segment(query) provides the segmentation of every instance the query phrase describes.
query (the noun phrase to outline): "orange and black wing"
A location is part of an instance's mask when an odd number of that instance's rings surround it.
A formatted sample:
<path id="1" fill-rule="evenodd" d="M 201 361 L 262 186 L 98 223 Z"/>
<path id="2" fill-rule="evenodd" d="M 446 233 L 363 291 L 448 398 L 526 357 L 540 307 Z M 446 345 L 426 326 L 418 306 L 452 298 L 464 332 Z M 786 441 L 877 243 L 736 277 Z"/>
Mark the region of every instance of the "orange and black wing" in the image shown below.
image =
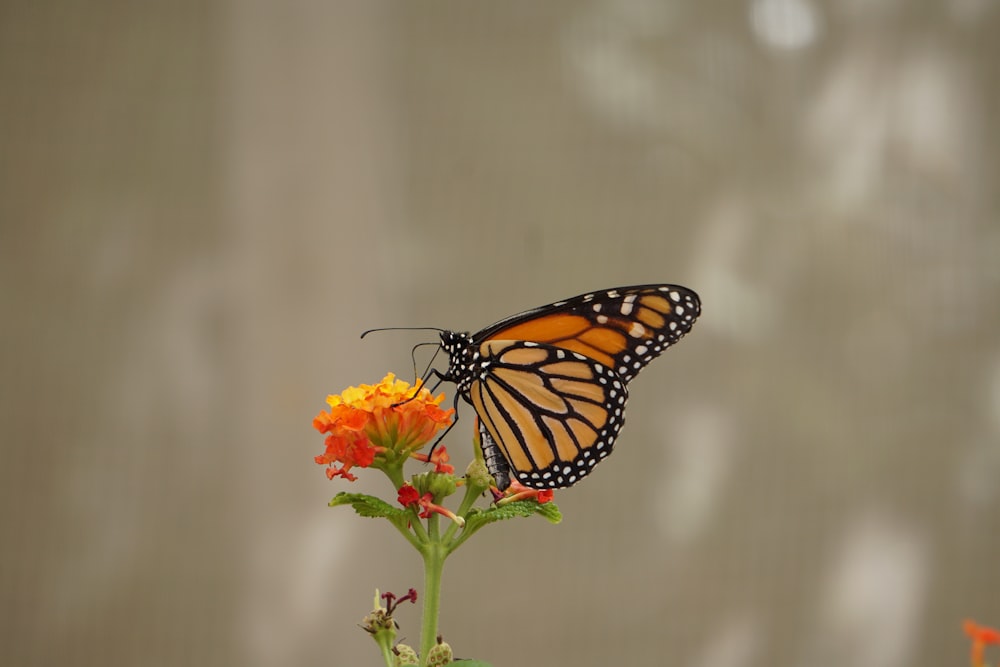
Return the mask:
<path id="1" fill-rule="evenodd" d="M 510 465 L 510 471 L 519 482 L 533 488 L 562 488 L 570 486 L 588 474 L 596 464 L 609 454 L 622 425 L 627 394 L 626 382 L 610 367 L 578 352 L 551 345 L 525 341 L 487 340 L 478 347 L 483 369 L 470 388 L 469 397 L 483 425 Z"/>
<path id="2" fill-rule="evenodd" d="M 519 340 L 536 342 L 579 353 L 615 371 L 622 381 L 628 382 L 645 366 L 688 332 L 701 312 L 699 296 L 690 289 L 676 285 L 642 285 L 616 288 L 593 292 L 524 312 L 501 321 L 472 336 L 477 345 L 492 340 Z"/>

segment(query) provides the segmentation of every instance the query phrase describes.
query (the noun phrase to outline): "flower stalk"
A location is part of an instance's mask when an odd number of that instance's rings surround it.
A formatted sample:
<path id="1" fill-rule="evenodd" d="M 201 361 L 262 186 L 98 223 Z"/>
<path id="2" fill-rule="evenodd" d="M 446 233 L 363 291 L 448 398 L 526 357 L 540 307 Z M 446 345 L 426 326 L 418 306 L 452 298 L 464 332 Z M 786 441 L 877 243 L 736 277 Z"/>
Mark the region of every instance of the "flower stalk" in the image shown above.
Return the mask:
<path id="1" fill-rule="evenodd" d="M 444 562 L 447 556 L 447 551 L 443 544 L 433 542 L 424 546 L 421 552 L 424 564 L 424 588 L 420 650 L 419 654 L 422 658 L 428 655 L 431 648 L 436 642 L 440 609 L 440 594 Z"/>

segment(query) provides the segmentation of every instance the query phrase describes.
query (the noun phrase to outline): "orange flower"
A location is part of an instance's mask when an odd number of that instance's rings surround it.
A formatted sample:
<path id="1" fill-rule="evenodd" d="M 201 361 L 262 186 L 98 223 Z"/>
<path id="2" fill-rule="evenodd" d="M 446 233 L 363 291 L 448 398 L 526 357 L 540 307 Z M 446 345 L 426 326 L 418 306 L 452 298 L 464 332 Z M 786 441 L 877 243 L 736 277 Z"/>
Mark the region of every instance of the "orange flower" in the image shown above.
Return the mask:
<path id="1" fill-rule="evenodd" d="M 374 460 L 376 449 L 363 435 L 345 436 L 332 434 L 327 436 L 325 443 L 327 448 L 324 454 L 314 457 L 315 463 L 329 466 L 325 472 L 329 480 L 339 476 L 351 481 L 358 479 L 348 471 L 353 467 L 369 467 Z M 338 463 L 342 464 L 341 468 L 334 467 Z"/>
<path id="2" fill-rule="evenodd" d="M 553 500 L 555 492 L 551 489 L 539 490 L 527 487 L 512 479 L 505 495 L 498 499 L 497 504 L 505 504 L 520 500 L 534 499 L 540 504 L 544 504 Z"/>
<path id="3" fill-rule="evenodd" d="M 985 626 L 981 626 L 971 620 L 966 620 L 963 625 L 964 632 L 973 640 L 971 651 L 971 665 L 974 667 L 986 667 L 983 659 L 985 648 L 987 644 L 1000 644 L 1000 630 Z"/>
<path id="4" fill-rule="evenodd" d="M 411 457 L 425 463 L 433 463 L 435 467 L 433 472 L 440 473 L 444 473 L 449 474 L 454 473 L 455 469 L 453 465 L 448 464 L 450 457 L 445 446 L 442 445 L 435 448 L 429 456 L 421 453 L 413 453 Z"/>
<path id="5" fill-rule="evenodd" d="M 414 393 L 408 382 L 398 380 L 390 372 L 380 383 L 348 388 L 339 395 L 331 395 L 326 400 L 331 409 L 322 411 L 314 418 L 313 425 L 319 432 L 327 434 L 325 453 L 315 457 L 316 463 L 329 466 L 327 473 L 328 478 L 339 476 L 352 481 L 356 478 L 350 472 L 351 467 L 368 467 L 377 462 L 379 456 L 394 452 L 406 457 L 430 441 L 437 432 L 450 424 L 454 410 L 442 410 L 439 406 L 445 395 L 433 397 L 425 387 Z"/>

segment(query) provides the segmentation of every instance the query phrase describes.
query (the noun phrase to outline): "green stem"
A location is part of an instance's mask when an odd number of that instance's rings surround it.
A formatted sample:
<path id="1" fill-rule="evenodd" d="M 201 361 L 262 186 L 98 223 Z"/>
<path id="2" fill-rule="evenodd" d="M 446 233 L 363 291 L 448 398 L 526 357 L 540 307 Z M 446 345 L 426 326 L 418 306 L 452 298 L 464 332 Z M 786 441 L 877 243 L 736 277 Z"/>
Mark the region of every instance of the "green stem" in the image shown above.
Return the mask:
<path id="1" fill-rule="evenodd" d="M 466 484 L 465 493 L 462 502 L 456 514 L 464 518 L 468 513 L 479 496 L 481 491 Z M 450 545 L 453 539 L 455 534 L 459 529 L 459 525 L 453 522 L 445 532 L 442 543 Z M 448 553 L 455 549 L 449 546 Z"/>
<path id="2" fill-rule="evenodd" d="M 486 524 L 479 524 L 476 528 L 470 529 L 463 529 L 462 533 L 458 535 L 458 537 L 450 541 L 447 548 L 447 553 L 449 554 L 455 550 L 481 528 Z"/>
<path id="3" fill-rule="evenodd" d="M 400 487 L 404 484 L 404 479 L 402 471 L 402 463 L 388 465 L 382 470 L 389 478 L 394 488 L 398 491 Z"/>
<path id="4" fill-rule="evenodd" d="M 441 582 L 443 566 L 447 551 L 442 544 L 432 541 L 424 546 L 422 553 L 424 560 L 424 580 L 422 624 L 420 650 L 420 666 L 425 666 L 430 649 L 435 645 L 437 640 Z"/>
<path id="5" fill-rule="evenodd" d="M 429 538 L 422 522 L 414 510 L 410 526 L 416 538 L 416 542 L 415 547 L 421 552 L 423 548 L 423 545 L 427 543 Z"/>
<path id="6" fill-rule="evenodd" d="M 428 528 L 428 535 L 429 533 L 431 543 L 440 543 L 440 515 L 433 512 L 427 520 Z"/>
<path id="7" fill-rule="evenodd" d="M 401 523 L 394 520 L 391 523 L 419 552 L 422 548 L 423 541 L 411 531 L 412 527 L 405 523 Z"/>
<path id="8" fill-rule="evenodd" d="M 388 645 L 380 644 L 381 653 L 385 662 L 386 667 L 392 667 L 395 663 L 395 657 Z"/>

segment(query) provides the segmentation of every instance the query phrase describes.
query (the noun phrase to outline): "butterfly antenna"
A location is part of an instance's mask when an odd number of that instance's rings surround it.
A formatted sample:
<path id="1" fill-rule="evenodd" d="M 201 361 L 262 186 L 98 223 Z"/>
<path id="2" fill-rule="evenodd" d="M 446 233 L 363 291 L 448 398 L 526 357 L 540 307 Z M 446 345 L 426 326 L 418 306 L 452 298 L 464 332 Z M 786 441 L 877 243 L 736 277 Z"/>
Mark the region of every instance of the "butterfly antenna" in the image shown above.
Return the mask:
<path id="1" fill-rule="evenodd" d="M 385 327 L 383 328 L 377 328 L 366 330 L 361 334 L 360 338 L 364 339 L 370 333 L 386 331 L 435 331 L 439 333 L 443 333 L 444 329 L 433 327 Z"/>

